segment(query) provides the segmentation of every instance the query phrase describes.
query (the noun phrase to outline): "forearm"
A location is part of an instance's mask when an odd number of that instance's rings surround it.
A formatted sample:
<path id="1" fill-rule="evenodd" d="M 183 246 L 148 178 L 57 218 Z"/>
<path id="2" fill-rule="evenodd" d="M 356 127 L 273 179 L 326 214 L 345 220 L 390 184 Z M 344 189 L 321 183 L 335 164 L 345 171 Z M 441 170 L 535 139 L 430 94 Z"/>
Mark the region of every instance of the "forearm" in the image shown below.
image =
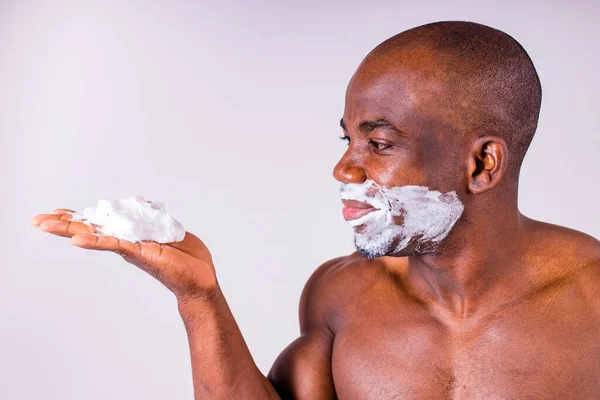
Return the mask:
<path id="1" fill-rule="evenodd" d="M 178 303 L 180 312 L 186 328 L 190 347 L 195 399 L 258 399 L 263 400 L 280 399 L 272 386 L 255 364 L 253 359 L 234 318 L 219 287 L 218 286 L 213 296 L 190 300 L 179 299 Z"/>

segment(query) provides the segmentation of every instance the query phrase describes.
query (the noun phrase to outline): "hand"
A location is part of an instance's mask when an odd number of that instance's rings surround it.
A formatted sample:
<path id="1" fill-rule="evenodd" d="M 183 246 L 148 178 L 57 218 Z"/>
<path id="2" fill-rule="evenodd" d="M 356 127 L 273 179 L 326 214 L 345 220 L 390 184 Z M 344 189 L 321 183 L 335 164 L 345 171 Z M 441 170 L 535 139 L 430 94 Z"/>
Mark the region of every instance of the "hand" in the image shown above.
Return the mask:
<path id="1" fill-rule="evenodd" d="M 179 300 L 202 298 L 211 295 L 217 286 L 216 274 L 209 250 L 199 238 L 187 231 L 183 241 L 164 244 L 151 241 L 144 241 L 135 243 L 110 236 L 100 236 L 95 233 L 95 228 L 81 222 L 72 221 L 71 210 L 67 209 L 57 209 L 51 214 L 39 214 L 32 219 L 31 224 L 40 229 L 58 236 L 69 237 L 73 245 L 87 249 L 111 251 L 121 256 L 128 262 L 137 266 L 157 279 L 173 292 Z"/>

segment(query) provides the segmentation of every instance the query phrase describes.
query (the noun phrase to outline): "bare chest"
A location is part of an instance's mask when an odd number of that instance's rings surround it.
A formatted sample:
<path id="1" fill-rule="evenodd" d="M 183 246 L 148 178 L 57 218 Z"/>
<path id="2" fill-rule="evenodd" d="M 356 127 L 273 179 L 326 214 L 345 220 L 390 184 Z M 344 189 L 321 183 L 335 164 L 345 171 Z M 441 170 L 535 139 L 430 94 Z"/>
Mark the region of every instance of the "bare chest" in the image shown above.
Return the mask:
<path id="1" fill-rule="evenodd" d="M 360 310 L 341 324 L 334 341 L 332 360 L 332 371 L 338 399 L 523 399 L 600 399 L 600 325 L 594 313 L 584 307 L 560 306 L 541 308 L 531 305 L 524 305 L 499 314 L 476 324 L 465 323 L 451 329 L 420 313 L 409 309 L 402 312 L 379 310 Z"/>

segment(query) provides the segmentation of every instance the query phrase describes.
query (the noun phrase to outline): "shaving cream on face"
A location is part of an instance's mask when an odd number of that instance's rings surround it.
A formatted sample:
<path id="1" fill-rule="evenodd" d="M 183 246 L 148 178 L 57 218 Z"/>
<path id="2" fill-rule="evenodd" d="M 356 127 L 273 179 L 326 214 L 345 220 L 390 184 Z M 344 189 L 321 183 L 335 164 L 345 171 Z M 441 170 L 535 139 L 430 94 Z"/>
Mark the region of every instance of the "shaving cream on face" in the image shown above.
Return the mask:
<path id="1" fill-rule="evenodd" d="M 157 202 L 148 203 L 143 197 L 137 196 L 118 200 L 99 200 L 96 207 L 88 207 L 81 211 L 72 214 L 72 220 L 82 222 L 96 228 L 97 234 L 114 237 L 133 242 L 148 240 L 160 243 L 178 242 L 184 240 L 185 230 L 180 222 L 176 220 L 167 212 L 163 203 Z"/>
<path id="2" fill-rule="evenodd" d="M 340 188 L 341 198 L 347 200 L 355 200 L 371 204 L 377 210 L 369 213 L 358 219 L 347 221 L 354 227 L 362 226 L 354 231 L 354 240 L 356 248 L 364 257 L 372 259 L 388 255 L 409 255 L 401 253 L 413 240 L 418 245 L 425 245 L 429 248 L 446 237 L 462 213 L 464 208 L 455 191 L 444 193 L 437 191 L 432 191 L 423 186 L 403 186 L 388 188 L 369 180 L 361 184 L 343 183 Z M 394 217 L 402 217 L 403 221 L 400 225 L 394 221 Z"/>

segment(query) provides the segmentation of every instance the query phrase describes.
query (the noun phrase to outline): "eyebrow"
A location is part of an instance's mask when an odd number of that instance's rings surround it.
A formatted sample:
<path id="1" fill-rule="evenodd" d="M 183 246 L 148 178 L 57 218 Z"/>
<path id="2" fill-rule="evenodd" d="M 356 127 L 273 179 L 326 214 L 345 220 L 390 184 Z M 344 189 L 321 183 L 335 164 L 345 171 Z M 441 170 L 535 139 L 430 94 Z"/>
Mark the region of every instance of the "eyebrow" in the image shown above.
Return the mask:
<path id="1" fill-rule="evenodd" d="M 392 124 L 387 120 L 383 118 L 379 118 L 375 120 L 367 120 L 360 122 L 359 126 L 359 130 L 363 132 L 370 132 L 376 129 L 381 128 L 388 128 L 392 130 L 392 131 L 400 136 L 407 136 L 403 132 L 399 130 Z M 340 125 L 344 131 L 347 131 L 347 128 L 343 118 L 340 121 Z"/>

